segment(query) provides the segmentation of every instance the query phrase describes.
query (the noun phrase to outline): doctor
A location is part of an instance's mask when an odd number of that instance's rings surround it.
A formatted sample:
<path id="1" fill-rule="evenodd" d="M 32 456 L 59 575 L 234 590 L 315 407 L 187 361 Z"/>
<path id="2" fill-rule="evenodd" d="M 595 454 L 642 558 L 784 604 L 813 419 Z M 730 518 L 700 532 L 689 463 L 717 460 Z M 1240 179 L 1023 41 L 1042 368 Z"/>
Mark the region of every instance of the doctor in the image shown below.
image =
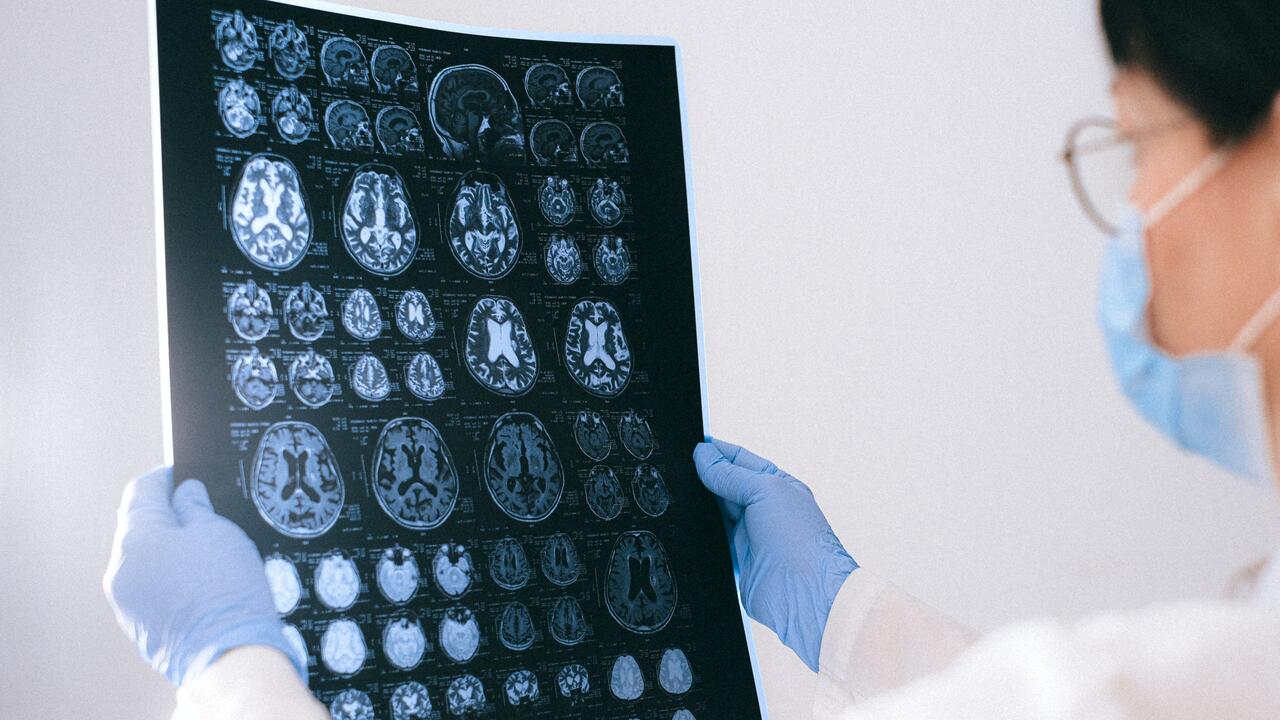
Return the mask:
<path id="1" fill-rule="evenodd" d="M 1170 440 L 1252 482 L 1277 483 L 1280 454 L 1280 102 L 1280 4 L 1273 0 L 1100 0 L 1102 22 L 1116 70 L 1112 90 L 1116 118 L 1112 140 L 1086 143 L 1075 133 L 1065 155 L 1086 211 L 1111 235 L 1101 268 L 1098 316 L 1120 387 L 1138 411 Z M 697 445 L 693 457 L 703 484 L 718 496 L 731 526 L 746 611 L 774 631 L 820 676 L 813 714 L 818 718 L 1143 719 L 1147 718 L 1280 718 L 1280 560 L 1257 569 L 1234 597 L 1217 602 L 1188 602 L 1066 623 L 1043 621 L 1020 624 L 983 637 L 857 565 L 836 538 L 808 488 L 749 450 L 715 441 Z M 104 584 L 119 621 L 150 663 L 179 687 L 179 716 L 244 720 L 329 717 L 305 688 L 305 666 L 282 636 L 256 549 L 239 528 L 213 512 L 203 485 L 191 479 L 172 490 L 171 474 L 161 469 L 130 484 L 122 504 L 116 542 Z M 1110 147 L 1132 149 L 1136 176 L 1129 198 L 1134 209 L 1113 227 L 1075 168 L 1082 158 Z"/>

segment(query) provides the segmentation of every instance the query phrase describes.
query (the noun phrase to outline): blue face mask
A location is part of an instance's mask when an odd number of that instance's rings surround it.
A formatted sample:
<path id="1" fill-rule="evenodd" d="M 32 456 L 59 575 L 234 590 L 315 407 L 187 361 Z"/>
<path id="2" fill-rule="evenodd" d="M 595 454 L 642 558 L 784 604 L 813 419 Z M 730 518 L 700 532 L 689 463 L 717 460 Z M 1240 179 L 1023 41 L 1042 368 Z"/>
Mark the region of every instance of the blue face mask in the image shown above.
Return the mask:
<path id="1" fill-rule="evenodd" d="M 1149 336 L 1148 309 L 1151 285 L 1145 254 L 1145 233 L 1198 189 L 1221 167 L 1227 155 L 1215 154 L 1144 215 L 1135 210 L 1106 247 L 1099 285 L 1099 319 L 1115 374 L 1125 395 L 1150 423 L 1184 449 L 1207 458 L 1238 476 L 1260 482 L 1272 479 L 1270 445 L 1260 365 L 1248 352 L 1280 313 L 1280 290 L 1273 294 L 1240 331 L 1226 350 L 1172 357 L 1154 345 Z"/>

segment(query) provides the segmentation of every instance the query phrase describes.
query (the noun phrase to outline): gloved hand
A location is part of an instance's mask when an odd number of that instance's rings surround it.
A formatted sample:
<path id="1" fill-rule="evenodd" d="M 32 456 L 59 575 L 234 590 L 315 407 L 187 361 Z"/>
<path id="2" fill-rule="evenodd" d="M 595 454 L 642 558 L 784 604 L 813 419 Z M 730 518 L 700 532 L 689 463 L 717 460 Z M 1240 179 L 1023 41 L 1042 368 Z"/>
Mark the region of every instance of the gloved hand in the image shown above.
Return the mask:
<path id="1" fill-rule="evenodd" d="M 172 468 L 159 468 L 131 482 L 126 488 L 118 514 L 118 526 L 103 586 L 121 628 L 135 642 L 144 658 L 175 685 L 183 685 L 228 650 L 241 645 L 264 645 L 278 648 L 290 659 L 306 682 L 305 658 L 297 658 L 282 631 L 284 626 L 275 611 L 261 558 L 254 544 L 236 524 L 214 512 L 204 484 L 189 479 L 172 492 Z"/>
<path id="2" fill-rule="evenodd" d="M 738 567 L 742 602 L 749 616 L 768 627 L 813 670 L 817 671 L 823 633 L 836 595 L 848 575 L 858 566 L 836 537 L 808 487 L 767 460 L 733 444 L 713 439 L 711 443 L 698 443 L 693 455 L 697 471 L 705 486 L 718 497 L 727 522 Z"/>

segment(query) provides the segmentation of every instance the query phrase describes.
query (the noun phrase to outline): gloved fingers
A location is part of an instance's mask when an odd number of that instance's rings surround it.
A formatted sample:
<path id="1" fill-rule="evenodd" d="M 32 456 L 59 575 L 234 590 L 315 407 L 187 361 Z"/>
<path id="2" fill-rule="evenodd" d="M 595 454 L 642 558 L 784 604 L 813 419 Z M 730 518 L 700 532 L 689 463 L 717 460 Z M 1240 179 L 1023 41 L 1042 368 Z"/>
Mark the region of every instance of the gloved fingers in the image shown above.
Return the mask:
<path id="1" fill-rule="evenodd" d="M 717 497 L 716 501 L 726 522 L 731 525 L 736 525 L 740 520 L 744 510 L 743 506 L 737 504 Z"/>
<path id="2" fill-rule="evenodd" d="M 783 474 L 779 467 L 771 461 L 761 457 L 747 449 L 717 438 L 711 438 L 711 443 L 733 464 L 753 471 L 774 474 Z"/>
<path id="3" fill-rule="evenodd" d="M 749 574 L 749 569 L 747 565 L 750 553 L 749 537 L 744 523 L 738 523 L 735 527 L 731 538 L 732 542 L 732 549 L 735 559 L 738 573 L 744 580 Z"/>
<path id="4" fill-rule="evenodd" d="M 177 518 L 181 525 L 185 526 L 205 520 L 212 517 L 216 517 L 206 487 L 200 480 L 188 479 L 179 485 L 175 490 L 173 496 L 173 508 Z"/>
<path id="5" fill-rule="evenodd" d="M 696 468 L 700 478 L 707 489 L 724 500 L 743 506 L 749 505 L 757 498 L 760 491 L 763 478 L 770 477 L 733 464 L 712 443 L 699 443 L 694 450 L 693 456 Z"/>
<path id="6" fill-rule="evenodd" d="M 170 498 L 172 485 L 172 468 L 167 466 L 156 468 L 144 475 L 138 477 L 129 482 L 124 491 L 118 513 L 117 539 L 132 528 L 144 527 L 149 525 L 170 526 L 176 522 Z"/>

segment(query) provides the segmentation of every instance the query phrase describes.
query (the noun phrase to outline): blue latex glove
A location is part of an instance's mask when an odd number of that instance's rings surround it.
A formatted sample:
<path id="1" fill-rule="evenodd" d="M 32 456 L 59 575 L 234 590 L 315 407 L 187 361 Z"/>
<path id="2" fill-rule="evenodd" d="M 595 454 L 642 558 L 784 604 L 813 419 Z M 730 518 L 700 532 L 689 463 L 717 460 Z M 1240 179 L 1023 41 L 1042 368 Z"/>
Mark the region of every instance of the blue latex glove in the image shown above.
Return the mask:
<path id="1" fill-rule="evenodd" d="M 811 670 L 817 671 L 823 633 L 836 595 L 847 576 L 859 566 L 840 544 L 808 487 L 767 460 L 733 444 L 713 439 L 711 443 L 698 443 L 692 456 L 703 484 L 718 497 L 726 519 L 737 563 L 742 601 L 749 616 L 773 630 L 784 644 L 791 648 Z"/>
<path id="2" fill-rule="evenodd" d="M 282 631 L 283 625 L 276 612 L 265 576 L 263 562 L 254 544 L 235 523 L 214 513 L 205 485 L 196 480 L 188 480 L 172 491 L 172 468 L 159 468 L 129 483 L 122 499 L 112 554 L 103 582 L 104 589 L 121 628 L 135 642 L 145 660 L 177 686 L 192 678 L 226 651 L 241 645 L 273 645 L 290 658 L 306 682 L 305 659 L 297 658 Z"/>

